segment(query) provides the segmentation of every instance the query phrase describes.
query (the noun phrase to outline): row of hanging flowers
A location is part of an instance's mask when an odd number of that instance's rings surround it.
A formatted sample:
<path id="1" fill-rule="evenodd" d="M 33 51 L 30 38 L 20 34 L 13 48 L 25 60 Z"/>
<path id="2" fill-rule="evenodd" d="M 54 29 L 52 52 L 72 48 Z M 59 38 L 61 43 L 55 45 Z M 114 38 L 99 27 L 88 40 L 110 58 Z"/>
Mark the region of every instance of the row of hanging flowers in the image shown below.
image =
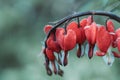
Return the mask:
<path id="1" fill-rule="evenodd" d="M 109 65 L 112 65 L 113 61 L 114 63 L 114 58 L 120 58 L 120 53 L 119 55 L 120 49 L 120 28 L 119 28 L 115 30 L 115 28 L 114 24 L 112 20 L 113 19 L 119 22 L 120 22 L 120 17 L 117 16 L 111 13 L 99 11 L 88 11 L 90 12 L 78 13 L 74 14 L 66 17 L 55 23 L 57 24 L 53 25 L 45 25 L 44 30 L 44 31 L 47 36 L 45 40 L 43 52 L 44 53 L 46 62 L 45 63 L 46 70 L 48 75 L 52 75 L 52 73 L 57 74 L 61 76 L 63 75 L 63 71 L 60 68 L 60 66 L 66 66 L 68 63 L 68 57 L 69 51 L 76 47 L 77 46 L 76 54 L 78 58 L 82 57 L 86 53 L 90 60 L 93 56 L 98 56 L 103 57 L 104 61 Z M 108 20 L 107 18 L 105 25 L 104 25 L 97 23 L 96 22 L 93 17 L 95 16 L 93 15 L 97 15 L 108 16 L 109 18 Z M 87 16 L 85 15 L 92 15 L 80 20 L 79 21 L 79 17 L 83 16 Z M 117 51 L 114 51 L 113 48 L 117 49 Z M 76 20 L 72 20 L 75 18 L 76 18 Z"/>

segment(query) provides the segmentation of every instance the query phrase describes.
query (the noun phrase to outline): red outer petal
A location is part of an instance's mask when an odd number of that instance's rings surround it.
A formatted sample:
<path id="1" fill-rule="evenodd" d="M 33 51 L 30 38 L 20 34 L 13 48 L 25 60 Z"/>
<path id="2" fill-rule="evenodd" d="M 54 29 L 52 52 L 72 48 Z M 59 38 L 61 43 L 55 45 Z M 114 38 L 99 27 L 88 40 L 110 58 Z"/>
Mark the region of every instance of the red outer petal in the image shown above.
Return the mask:
<path id="1" fill-rule="evenodd" d="M 97 45 L 100 50 L 101 51 L 105 53 L 106 53 L 108 49 L 111 44 L 111 34 L 110 36 L 109 32 L 107 32 L 104 26 L 100 26 L 98 29 L 97 33 L 97 37 L 96 41 Z"/>
<path id="2" fill-rule="evenodd" d="M 84 30 L 82 27 L 78 27 L 78 26 L 77 22 L 74 21 L 72 22 L 69 24 L 68 23 L 67 30 L 68 30 L 72 29 L 76 34 L 76 42 L 80 44 L 83 44 L 86 39 L 85 35 Z"/>
<path id="3" fill-rule="evenodd" d="M 117 53 L 113 51 L 112 52 L 114 56 L 114 57 L 119 58 L 120 58 L 120 54 Z"/>
<path id="4" fill-rule="evenodd" d="M 112 21 L 113 20 L 108 20 L 107 23 L 107 31 L 110 32 L 114 32 L 115 30 L 114 29 L 114 25 Z"/>
<path id="5" fill-rule="evenodd" d="M 93 21 L 92 18 L 92 16 L 88 16 L 87 21 L 87 25 L 91 25 Z"/>
<path id="6" fill-rule="evenodd" d="M 73 49 L 75 47 L 76 43 L 76 33 L 72 30 L 71 29 L 66 31 L 68 32 L 65 34 L 65 30 L 62 28 L 60 28 L 56 30 L 56 37 L 58 42 L 63 50 L 67 51 Z"/>
<path id="7" fill-rule="evenodd" d="M 97 28 L 96 23 L 94 21 L 91 25 L 87 26 L 83 29 L 85 29 L 86 40 L 87 39 L 89 44 L 89 48 L 88 57 L 91 59 L 93 55 L 93 52 L 94 46 L 96 42 Z"/>
<path id="8" fill-rule="evenodd" d="M 53 26 L 51 25 L 45 25 L 44 30 L 44 31 L 47 35 L 48 33 Z"/>
<path id="9" fill-rule="evenodd" d="M 87 24 L 87 18 L 85 18 L 81 20 L 80 23 L 79 23 L 82 28 L 84 28 Z"/>
<path id="10" fill-rule="evenodd" d="M 50 61 L 54 61 L 55 59 L 55 57 L 53 51 L 47 48 L 46 49 L 46 54 L 48 58 Z"/>
<path id="11" fill-rule="evenodd" d="M 87 29 L 86 27 L 88 26 L 85 27 L 85 34 L 88 41 L 90 45 L 94 45 L 96 42 L 97 29 L 96 23 L 94 21 L 90 26 L 89 25 Z"/>
<path id="12" fill-rule="evenodd" d="M 116 33 L 116 37 L 120 37 L 120 28 L 118 28 L 115 33 Z"/>
<path id="13" fill-rule="evenodd" d="M 64 28 L 57 28 L 56 31 L 55 36 L 56 34 L 56 39 L 61 48 L 64 49 L 64 35 L 65 31 Z"/>
<path id="14" fill-rule="evenodd" d="M 49 38 L 47 40 L 47 47 L 54 51 L 58 53 L 62 50 L 61 49 L 57 41 L 53 39 L 55 38 L 54 34 L 50 34 Z"/>
<path id="15" fill-rule="evenodd" d="M 120 52 L 120 36 L 118 40 L 117 38 L 117 42 L 116 40 L 117 43 L 117 47 Z"/>
<path id="16" fill-rule="evenodd" d="M 100 51 L 96 51 L 96 55 L 99 56 L 104 56 L 106 53 Z"/>
<path id="17" fill-rule="evenodd" d="M 74 48 L 76 44 L 76 35 L 74 31 L 72 30 L 68 30 L 66 35 L 64 37 L 64 50 L 66 51 L 70 50 Z"/>
<path id="18" fill-rule="evenodd" d="M 72 30 L 76 33 L 76 43 L 78 43 L 79 47 L 79 49 L 77 51 L 77 56 L 80 57 L 81 55 L 81 44 L 83 44 L 85 42 L 86 38 L 84 30 L 83 26 L 84 27 L 85 27 L 87 23 L 87 19 L 83 19 L 81 23 L 80 22 L 80 27 L 78 27 L 78 23 L 74 21 L 68 24 L 67 27 L 67 31 L 71 29 Z"/>
<path id="19" fill-rule="evenodd" d="M 77 43 L 80 42 L 81 34 L 80 30 L 79 30 L 77 22 L 74 21 L 68 24 L 66 29 L 69 30 L 71 29 L 72 30 L 76 33 L 76 37 L 77 39 L 76 38 Z"/>
<path id="20" fill-rule="evenodd" d="M 80 26 L 84 28 L 85 26 L 90 25 L 92 24 L 93 20 L 92 21 L 92 16 L 88 16 L 88 18 L 85 18 L 80 21 Z"/>

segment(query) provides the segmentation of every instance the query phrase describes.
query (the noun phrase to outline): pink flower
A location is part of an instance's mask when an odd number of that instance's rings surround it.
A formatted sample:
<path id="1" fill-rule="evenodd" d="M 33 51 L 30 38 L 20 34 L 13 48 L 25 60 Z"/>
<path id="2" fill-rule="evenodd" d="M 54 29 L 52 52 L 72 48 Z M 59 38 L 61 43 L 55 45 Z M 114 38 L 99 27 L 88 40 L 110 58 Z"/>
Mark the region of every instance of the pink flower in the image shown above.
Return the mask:
<path id="1" fill-rule="evenodd" d="M 110 47 L 112 41 L 111 40 L 111 36 L 107 30 L 106 30 L 104 26 L 100 26 L 99 28 L 98 26 L 97 36 L 96 43 L 100 51 L 98 51 L 97 50 L 96 55 L 100 56 L 104 56 L 107 52 L 109 47 Z"/>
<path id="2" fill-rule="evenodd" d="M 70 29 L 71 30 L 67 30 L 65 33 L 65 30 L 62 28 L 58 28 L 56 31 L 56 37 L 57 41 L 62 49 L 63 51 L 64 49 L 64 54 L 65 54 L 63 63 L 65 67 L 67 65 L 68 61 L 67 59 L 68 51 L 73 49 L 75 47 L 76 43 L 76 35 L 74 31 Z"/>
<path id="3" fill-rule="evenodd" d="M 78 26 L 78 23 L 74 21 L 70 23 L 69 23 L 67 27 L 67 30 L 73 30 L 76 34 L 76 43 L 77 43 L 79 47 L 77 51 L 77 56 L 80 57 L 82 53 L 83 54 L 82 52 L 81 54 L 81 46 L 85 41 L 86 39 L 83 27 Z"/>
<path id="4" fill-rule="evenodd" d="M 84 30 L 85 28 L 85 33 L 87 41 L 88 41 L 89 45 L 88 57 L 91 59 L 93 55 L 93 50 L 96 42 L 97 30 L 97 26 L 95 22 L 92 23 L 92 24 L 85 27 Z"/>

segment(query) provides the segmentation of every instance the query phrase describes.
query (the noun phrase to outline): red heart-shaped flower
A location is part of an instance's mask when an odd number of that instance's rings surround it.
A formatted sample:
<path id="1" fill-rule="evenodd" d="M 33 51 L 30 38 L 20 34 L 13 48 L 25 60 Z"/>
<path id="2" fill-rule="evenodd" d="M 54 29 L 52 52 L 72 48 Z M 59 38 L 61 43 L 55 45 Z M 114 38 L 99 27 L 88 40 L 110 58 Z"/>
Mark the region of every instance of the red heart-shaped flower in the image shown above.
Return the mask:
<path id="1" fill-rule="evenodd" d="M 67 55 L 69 50 L 71 50 L 75 47 L 76 43 L 76 33 L 72 30 L 67 30 L 67 32 L 64 32 L 66 31 L 62 28 L 58 28 L 56 31 L 56 38 L 59 44 L 64 51 L 65 55 L 64 60 L 63 64 L 64 62 L 64 66 L 66 66 L 68 62 L 67 59 Z"/>
<path id="2" fill-rule="evenodd" d="M 97 31 L 97 39 L 96 40 L 97 45 L 100 51 L 103 52 L 103 53 L 101 53 L 101 55 L 99 54 L 99 56 L 104 56 L 106 53 L 111 44 L 111 36 L 109 33 L 105 28 L 104 26 L 100 26 L 100 27 L 98 27 L 98 31 Z M 104 54 L 103 54 L 104 53 Z"/>
<path id="3" fill-rule="evenodd" d="M 53 33 L 51 33 L 49 37 L 49 39 L 48 37 L 46 44 L 47 42 L 47 47 L 54 51 L 58 53 L 61 51 L 60 45 L 58 43 L 55 38 L 55 34 Z"/>
<path id="4" fill-rule="evenodd" d="M 97 26 L 95 22 L 94 21 L 91 25 L 87 26 L 83 29 L 85 29 L 86 40 L 87 38 L 89 45 L 89 50 L 88 54 L 89 58 L 92 58 L 93 54 L 93 50 L 96 42 L 97 30 Z"/>
<path id="5" fill-rule="evenodd" d="M 51 25 L 45 25 L 44 30 L 44 31 L 47 35 L 50 30 L 50 28 L 51 30 L 53 26 Z"/>
<path id="6" fill-rule="evenodd" d="M 56 38 L 61 47 L 64 51 L 68 51 L 74 48 L 76 44 L 76 35 L 74 31 L 72 30 L 67 30 L 67 32 L 64 32 L 66 31 L 62 28 L 58 28 L 56 31 Z"/>
<path id="7" fill-rule="evenodd" d="M 45 53 L 50 61 L 54 61 L 55 59 L 54 52 L 50 49 L 46 48 L 45 51 Z"/>
<path id="8" fill-rule="evenodd" d="M 79 47 L 77 51 L 77 56 L 80 57 L 81 55 L 81 46 L 85 41 L 86 39 L 83 27 L 80 27 L 79 27 L 77 22 L 74 21 L 70 23 L 67 25 L 67 30 L 71 30 L 70 29 L 74 31 L 76 34 L 76 42 L 78 43 Z M 81 25 L 83 26 L 85 24 Z"/>
<path id="9" fill-rule="evenodd" d="M 108 20 L 106 26 L 107 24 L 107 31 L 110 32 L 114 32 L 115 30 L 114 29 L 114 25 L 112 21 L 113 20 Z"/>

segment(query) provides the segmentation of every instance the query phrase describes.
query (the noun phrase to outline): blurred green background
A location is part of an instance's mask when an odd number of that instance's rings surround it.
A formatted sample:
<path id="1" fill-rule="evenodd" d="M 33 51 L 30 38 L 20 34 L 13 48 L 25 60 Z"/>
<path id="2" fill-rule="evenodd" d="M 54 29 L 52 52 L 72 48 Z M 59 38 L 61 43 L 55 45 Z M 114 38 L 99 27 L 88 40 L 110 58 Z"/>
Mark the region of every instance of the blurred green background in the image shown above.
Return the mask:
<path id="1" fill-rule="evenodd" d="M 74 13 L 75 12 L 82 12 L 91 10 L 95 10 L 110 11 L 117 15 L 120 15 L 120 4 L 119 0 L 0 0 L 0 80 L 120 80 L 120 63 L 119 59 L 116 59 L 112 66 L 110 67 L 105 64 L 102 58 L 98 57 L 94 57 L 94 58 L 90 60 L 85 55 L 83 58 L 79 59 L 75 56 L 75 53 L 76 49 L 70 52 L 69 58 L 69 62 L 68 66 L 62 68 L 64 71 L 64 75 L 65 76 L 61 77 L 57 75 L 49 76 L 47 75 L 43 64 L 44 64 L 44 57 L 43 55 L 39 56 L 42 46 L 42 41 L 44 41 L 45 35 L 43 31 L 43 27 L 50 22 L 58 20 L 66 16 Z M 105 19 L 103 18 L 105 17 L 100 17 L 96 18 L 96 21 L 102 24 L 104 24 Z M 115 23 L 116 27 L 120 27 L 118 23 Z"/>

